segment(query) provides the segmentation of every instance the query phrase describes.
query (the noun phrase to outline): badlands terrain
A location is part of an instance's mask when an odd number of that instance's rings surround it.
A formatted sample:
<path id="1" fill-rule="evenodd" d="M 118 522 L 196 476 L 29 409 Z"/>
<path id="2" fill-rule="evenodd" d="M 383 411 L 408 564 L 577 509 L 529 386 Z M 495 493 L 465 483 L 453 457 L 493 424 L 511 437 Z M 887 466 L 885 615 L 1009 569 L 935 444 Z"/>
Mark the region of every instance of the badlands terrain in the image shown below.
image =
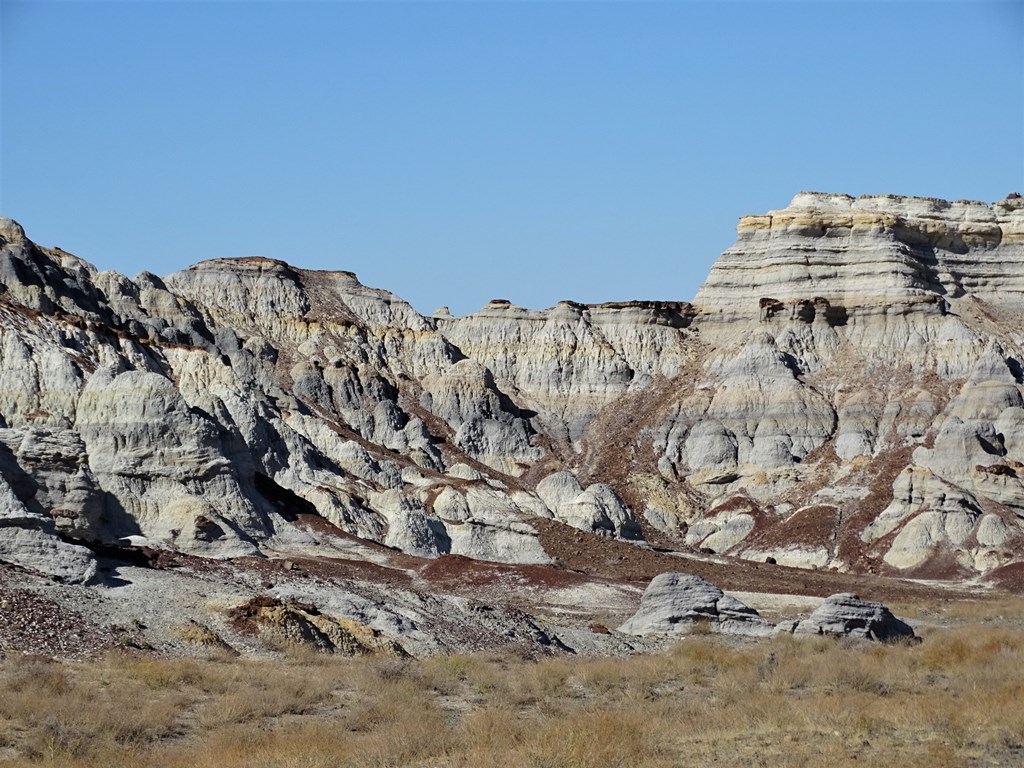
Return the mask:
<path id="1" fill-rule="evenodd" d="M 471 316 L 423 315 L 387 290 L 362 286 L 351 272 L 308 271 L 270 258 L 215 259 L 166 276 L 105 273 L 60 248 L 36 245 L 12 219 L 0 219 L 0 644 L 6 655 L 0 758 L 147 762 L 160 740 L 178 740 L 157 762 L 196 765 L 189 739 L 222 737 L 217 765 L 243 765 L 265 718 L 297 717 L 282 743 L 261 746 L 279 766 L 290 739 L 341 739 L 316 729 L 326 713 L 371 711 L 324 755 L 350 749 L 369 765 L 479 765 L 488 749 L 505 753 L 510 765 L 676 765 L 684 753 L 708 761 L 700 734 L 668 750 L 667 698 L 729 742 L 737 764 L 758 753 L 786 765 L 882 758 L 901 743 L 930 764 L 1013 764 L 1024 747 L 1024 719 L 997 719 L 952 670 L 986 678 L 991 701 L 1018 702 L 1024 683 L 998 671 L 1022 655 L 1024 566 L 1024 199 L 1015 194 L 995 203 L 800 192 L 786 208 L 740 219 L 736 244 L 721 255 L 694 301 L 566 302 L 539 312 L 497 298 Z M 127 736 L 91 702 L 90 691 L 107 687 L 151 707 Z M 862 717 L 851 742 L 829 697 L 851 689 Z M 819 634 L 893 640 L 917 633 L 923 644 L 841 646 Z M 401 755 L 367 743 L 399 722 L 410 736 Z M 783 717 L 816 751 L 756 739 L 778 730 Z M 551 714 L 577 727 L 577 747 L 543 731 Z M 706 701 L 743 710 L 750 727 L 739 731 Z M 917 710 L 878 704 L 896 691 L 919 701 Z M 417 701 L 425 719 L 414 727 L 401 701 Z M 509 659 L 531 659 L 528 673 L 508 671 Z M 635 736 L 605 744 L 607 730 Z M 280 704 L 249 711 L 255 698 Z M 46 709 L 64 697 L 64 716 Z"/>

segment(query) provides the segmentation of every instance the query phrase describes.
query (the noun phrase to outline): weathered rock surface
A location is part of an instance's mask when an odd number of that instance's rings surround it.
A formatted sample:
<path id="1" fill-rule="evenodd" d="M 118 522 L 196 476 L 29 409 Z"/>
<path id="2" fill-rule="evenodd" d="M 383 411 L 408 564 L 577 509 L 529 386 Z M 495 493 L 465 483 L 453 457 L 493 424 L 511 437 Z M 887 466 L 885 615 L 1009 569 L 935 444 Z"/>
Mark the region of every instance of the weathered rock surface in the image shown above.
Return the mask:
<path id="1" fill-rule="evenodd" d="M 536 493 L 549 509 L 555 519 L 580 529 L 606 536 L 616 536 L 626 539 L 642 539 L 640 528 L 634 516 L 608 484 L 593 484 L 584 490 L 575 476 L 568 472 L 562 471 L 548 476 L 537 485 Z"/>
<path id="2" fill-rule="evenodd" d="M 670 636 L 689 633 L 698 628 L 724 634 L 758 637 L 790 632 L 795 635 L 823 635 L 889 642 L 917 640 L 912 627 L 892 614 L 882 603 L 863 600 L 853 593 L 840 593 L 828 597 L 806 618 L 786 621 L 774 626 L 765 621 L 756 611 L 699 576 L 681 573 L 662 573 L 651 580 L 642 597 L 639 610 L 617 630 L 621 632 L 641 636 Z"/>
<path id="3" fill-rule="evenodd" d="M 700 577 L 682 573 L 663 573 L 653 579 L 644 592 L 639 609 L 635 615 L 618 628 L 620 632 L 636 635 L 665 635 L 691 631 L 698 625 L 719 633 L 752 636 L 767 636 L 773 633 L 773 626 L 760 617 L 757 612 Z"/>
<path id="4" fill-rule="evenodd" d="M 313 272 L 267 258 L 214 259 L 163 278 L 144 272 L 132 279 L 96 269 L 72 254 L 35 245 L 16 222 L 0 218 L 0 476 L 13 499 L 0 558 L 74 580 L 90 578 L 87 544 L 137 537 L 159 548 L 217 558 L 266 554 L 273 542 L 306 542 L 295 516 L 316 513 L 346 533 L 419 556 L 454 554 L 505 562 L 549 563 L 532 520 L 543 516 L 598 535 L 640 542 L 651 525 L 673 546 L 798 566 L 946 578 L 972 577 L 1020 560 L 1024 535 L 1024 201 L 1016 195 L 994 203 L 801 193 L 784 209 L 741 219 L 736 244 L 721 256 L 694 302 L 562 303 L 548 310 L 526 310 L 499 299 L 465 318 L 441 311 L 427 318 L 388 291 L 362 286 L 351 272 Z"/>
<path id="5" fill-rule="evenodd" d="M 269 596 L 258 596 L 230 610 L 229 617 L 235 628 L 243 634 L 269 634 L 272 639 L 302 647 L 310 647 L 320 652 L 352 656 L 381 655 L 401 658 L 408 655 L 399 642 L 360 622 L 326 615 L 313 605 L 294 601 L 285 601 Z"/>
<path id="6" fill-rule="evenodd" d="M 93 554 L 86 548 L 65 542 L 58 536 L 53 521 L 45 515 L 29 509 L 8 482 L 0 475 L 0 561 L 41 573 L 66 583 L 87 583 L 95 577 L 97 568 Z"/>
<path id="7" fill-rule="evenodd" d="M 882 603 L 863 600 L 853 593 L 841 593 L 830 596 L 807 618 L 780 628 L 798 635 L 809 634 L 849 637 L 889 642 L 914 640 L 916 636 L 912 627 L 896 617 Z"/>

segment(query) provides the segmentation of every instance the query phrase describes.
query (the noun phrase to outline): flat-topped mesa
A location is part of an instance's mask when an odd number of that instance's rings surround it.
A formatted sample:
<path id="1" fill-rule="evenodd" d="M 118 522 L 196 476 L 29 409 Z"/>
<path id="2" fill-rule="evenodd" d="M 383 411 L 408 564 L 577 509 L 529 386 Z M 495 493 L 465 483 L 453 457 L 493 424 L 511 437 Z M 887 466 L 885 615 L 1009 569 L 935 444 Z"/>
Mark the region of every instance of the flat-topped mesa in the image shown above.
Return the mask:
<path id="1" fill-rule="evenodd" d="M 364 286 L 354 272 L 346 270 L 309 270 L 296 268 L 280 259 L 257 257 L 221 258 L 204 261 L 168 276 L 165 281 L 171 289 L 205 307 L 226 322 L 249 326 L 301 320 L 310 321 L 328 320 L 371 327 L 386 327 L 424 329 L 428 324 L 408 303 L 388 291 Z"/>
<path id="2" fill-rule="evenodd" d="M 291 266 L 285 261 L 269 257 L 255 255 L 257 256 L 227 257 L 221 257 L 204 260 L 187 268 L 191 270 L 207 270 L 228 269 L 266 271 L 291 270 Z"/>
<path id="3" fill-rule="evenodd" d="M 887 195 L 865 195 L 857 198 L 847 195 L 804 191 L 797 194 L 787 208 L 762 215 L 741 217 L 738 229 L 740 233 L 768 228 L 781 232 L 814 235 L 822 234 L 829 229 L 880 227 L 906 232 L 912 232 L 936 246 L 953 250 L 967 246 L 996 246 L 1005 238 L 1018 242 L 1024 240 L 1023 223 L 1024 199 L 1013 194 L 991 205 L 980 201 L 964 200 L 949 201 L 933 198 Z"/>
<path id="4" fill-rule="evenodd" d="M 915 309 L 940 315 L 954 300 L 971 295 L 988 304 L 1024 310 L 1024 198 L 1014 194 L 989 206 L 983 202 L 883 195 L 856 198 L 842 194 L 800 192 L 785 209 L 739 219 L 737 243 L 721 255 L 694 301 L 701 315 L 731 320 L 753 317 L 764 320 L 785 313 L 787 317 L 812 319 L 816 316 L 834 325 L 855 322 L 859 314 L 902 314 Z M 839 308 L 823 318 L 811 308 L 826 305 Z"/>
<path id="5" fill-rule="evenodd" d="M 493 298 L 477 312 L 464 316 L 453 316 L 447 307 L 441 307 L 433 313 L 434 317 L 444 320 L 459 320 L 470 317 L 519 318 L 540 322 L 545 322 L 554 317 L 565 317 L 574 316 L 582 318 L 613 317 L 619 320 L 634 320 L 643 324 L 657 322 L 685 328 L 697 312 L 690 302 L 670 300 L 640 300 L 587 303 L 570 300 L 561 300 L 553 307 L 545 309 L 531 309 L 520 306 L 507 299 Z"/>
<path id="6" fill-rule="evenodd" d="M 221 258 L 201 262 L 167 276 L 165 282 L 171 290 L 203 306 L 225 322 L 249 325 L 254 318 L 303 317 L 311 306 L 302 285 L 299 272 L 283 261 L 261 257 Z M 243 318 L 251 321 L 242 324 Z"/>
<path id="7" fill-rule="evenodd" d="M 691 305 L 680 302 L 624 302 L 591 305 L 565 300 L 548 309 L 536 310 L 517 306 L 506 300 L 493 300 L 476 313 L 459 317 L 433 316 L 437 329 L 465 355 L 491 371 L 498 387 L 521 398 L 523 403 L 550 423 L 558 423 L 570 439 L 578 438 L 592 417 L 625 391 L 648 383 L 653 376 L 675 376 L 690 358 L 687 327 L 693 315 Z"/>

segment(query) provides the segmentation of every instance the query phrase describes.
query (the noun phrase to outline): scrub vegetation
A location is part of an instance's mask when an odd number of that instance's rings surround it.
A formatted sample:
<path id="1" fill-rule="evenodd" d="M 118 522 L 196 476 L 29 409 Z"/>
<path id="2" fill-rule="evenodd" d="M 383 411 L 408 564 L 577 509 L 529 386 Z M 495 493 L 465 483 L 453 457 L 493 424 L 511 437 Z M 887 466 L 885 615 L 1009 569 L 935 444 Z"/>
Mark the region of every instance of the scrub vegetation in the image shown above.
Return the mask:
<path id="1" fill-rule="evenodd" d="M 288 648 L 274 661 L 215 655 L 205 658 L 157 658 L 119 653 L 74 663 L 10 654 L 0 664 L 0 764 L 190 768 L 468 767 L 486 765 L 581 768 L 699 765 L 844 766 L 897 763 L 906 766 L 1019 765 L 1024 757 L 1024 602 L 901 605 L 903 615 L 917 615 L 922 644 L 884 645 L 787 636 L 748 644 L 697 632 L 663 653 L 622 658 L 443 656 L 424 659 L 342 658 Z"/>

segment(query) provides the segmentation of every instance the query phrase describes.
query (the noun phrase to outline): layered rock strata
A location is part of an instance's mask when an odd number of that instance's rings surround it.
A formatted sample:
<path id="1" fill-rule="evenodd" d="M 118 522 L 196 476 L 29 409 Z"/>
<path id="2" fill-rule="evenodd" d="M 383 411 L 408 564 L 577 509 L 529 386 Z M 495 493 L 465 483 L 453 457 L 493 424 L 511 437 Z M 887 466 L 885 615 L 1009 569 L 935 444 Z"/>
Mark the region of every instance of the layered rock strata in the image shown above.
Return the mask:
<path id="1" fill-rule="evenodd" d="M 620 632 L 637 635 L 659 634 L 667 635 L 693 631 L 696 626 L 725 634 L 756 636 L 772 635 L 773 627 L 758 615 L 756 611 L 700 577 L 681 573 L 663 573 L 653 579 L 643 594 L 639 610 L 619 628 Z"/>
<path id="2" fill-rule="evenodd" d="M 688 634 L 700 630 L 737 636 L 760 637 L 781 634 L 792 634 L 796 636 L 816 635 L 888 642 L 919 641 L 910 625 L 894 616 L 882 603 L 863 600 L 853 593 L 840 593 L 828 596 L 808 617 L 780 622 L 774 626 L 761 617 L 758 612 L 699 576 L 667 571 L 653 578 L 644 592 L 637 612 L 617 629 L 629 635 L 671 637 Z"/>
<path id="3" fill-rule="evenodd" d="M 310 538 L 293 524 L 297 514 L 318 514 L 347 533 L 424 557 L 448 553 L 508 562 L 550 563 L 531 520 L 543 516 L 593 533 L 641 543 L 659 528 L 659 544 L 800 566 L 950 578 L 993 572 L 1018 560 L 1024 540 L 1024 200 L 1015 195 L 994 203 L 800 193 L 786 209 L 741 219 L 736 244 L 721 256 L 693 303 L 655 302 L 585 305 L 569 302 L 538 312 L 496 299 L 474 315 L 421 315 L 394 294 L 361 285 L 351 272 L 313 272 L 265 258 L 215 259 L 165 277 L 103 273 L 67 252 L 38 246 L 10 219 L 0 220 L 0 493 L 3 506 L 0 559 L 76 581 L 91 578 L 88 544 L 126 539 L 211 558 L 266 554 L 284 543 L 307 545 Z"/>
<path id="4" fill-rule="evenodd" d="M 884 642 L 900 642 L 918 639 L 910 625 L 895 616 L 880 602 L 866 601 L 851 593 L 839 593 L 829 597 L 806 618 L 792 623 L 792 630 L 795 635 L 825 635 L 873 640 Z"/>

